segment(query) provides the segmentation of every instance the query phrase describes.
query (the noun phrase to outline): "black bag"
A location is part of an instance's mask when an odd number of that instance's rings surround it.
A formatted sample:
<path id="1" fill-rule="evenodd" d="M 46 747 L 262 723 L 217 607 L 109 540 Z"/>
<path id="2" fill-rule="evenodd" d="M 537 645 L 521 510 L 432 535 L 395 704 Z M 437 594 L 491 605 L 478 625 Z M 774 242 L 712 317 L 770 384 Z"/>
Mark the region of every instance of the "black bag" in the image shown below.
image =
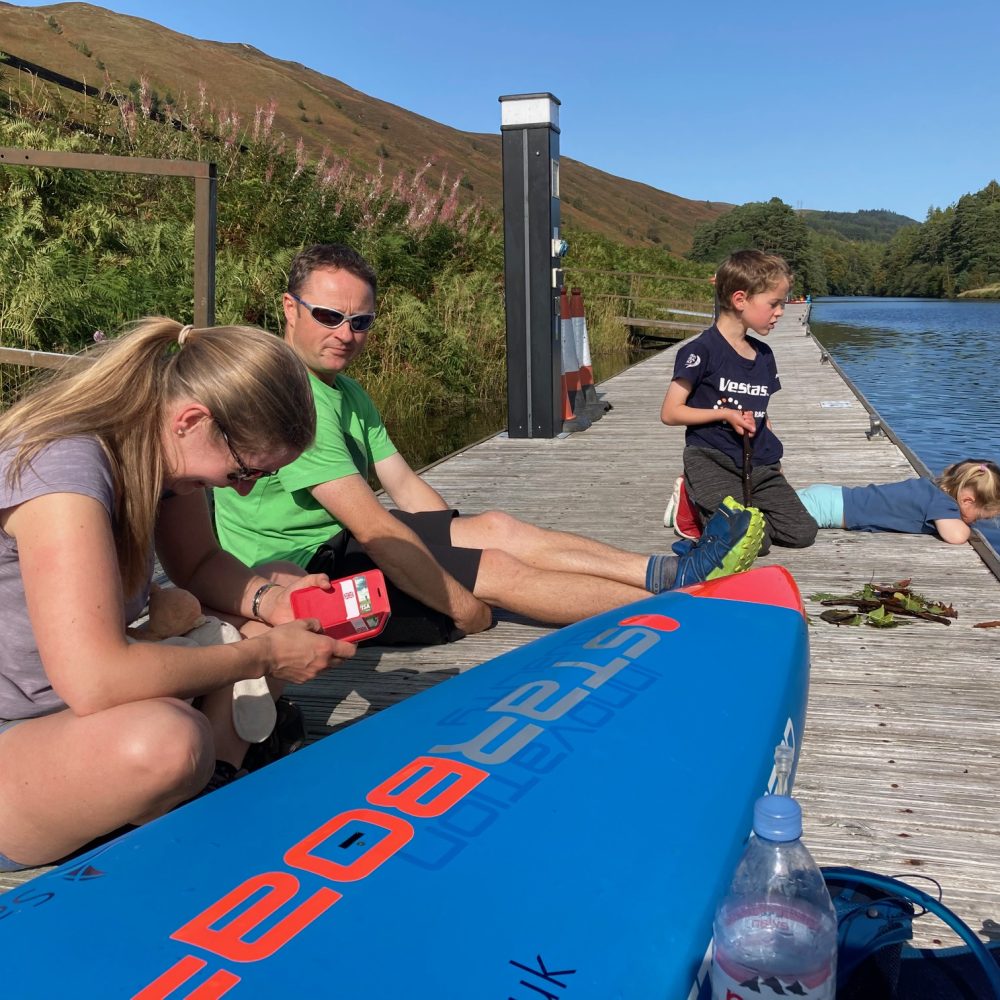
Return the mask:
<path id="1" fill-rule="evenodd" d="M 837 1000 L 1000 1000 L 1000 939 L 983 943 L 961 919 L 937 899 L 897 879 L 850 867 L 824 867 L 822 871 L 838 916 L 838 941 Z M 909 946 L 913 920 L 928 913 L 934 914 L 966 942 L 964 947 L 940 949 L 919 949 Z"/>

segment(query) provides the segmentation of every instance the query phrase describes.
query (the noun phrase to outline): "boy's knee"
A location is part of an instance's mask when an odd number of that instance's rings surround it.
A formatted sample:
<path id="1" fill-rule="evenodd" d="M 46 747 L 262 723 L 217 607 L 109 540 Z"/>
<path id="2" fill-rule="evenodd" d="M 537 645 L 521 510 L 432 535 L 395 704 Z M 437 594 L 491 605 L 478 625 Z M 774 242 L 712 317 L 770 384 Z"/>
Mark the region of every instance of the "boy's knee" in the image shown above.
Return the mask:
<path id="1" fill-rule="evenodd" d="M 812 546 L 815 542 L 818 531 L 818 525 L 810 516 L 789 525 L 783 526 L 783 530 L 779 533 L 774 533 L 772 528 L 771 540 L 778 545 L 790 548 L 804 548 Z"/>
<path id="2" fill-rule="evenodd" d="M 805 548 L 810 547 L 815 543 L 817 533 L 815 530 L 810 533 L 805 533 L 794 536 L 785 544 L 786 547 L 795 548 Z"/>

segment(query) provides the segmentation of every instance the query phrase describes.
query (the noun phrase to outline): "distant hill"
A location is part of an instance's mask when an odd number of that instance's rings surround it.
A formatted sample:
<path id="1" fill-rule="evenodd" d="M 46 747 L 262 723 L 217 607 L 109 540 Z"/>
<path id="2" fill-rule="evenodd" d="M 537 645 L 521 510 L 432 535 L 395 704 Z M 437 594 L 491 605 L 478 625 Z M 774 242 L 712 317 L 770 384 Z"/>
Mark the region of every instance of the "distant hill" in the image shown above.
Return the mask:
<path id="1" fill-rule="evenodd" d="M 274 106 L 274 126 L 294 143 L 301 137 L 308 152 L 317 157 L 325 149 L 363 169 L 412 175 L 433 161 L 427 177 L 462 177 L 460 193 L 467 199 L 477 197 L 499 210 L 502 188 L 499 124 L 497 134 L 465 133 L 366 95 L 298 63 L 278 60 L 248 45 L 207 41 L 180 34 L 147 20 L 119 14 L 86 3 L 64 3 L 28 9 L 0 2 L 0 50 L 100 89 L 108 80 L 119 90 L 136 92 L 143 77 L 159 105 L 186 101 L 191 109 L 204 104 L 205 114 L 234 111 L 245 129 L 252 127 L 258 109 Z M 657 246 L 680 255 L 690 248 L 695 228 L 733 207 L 721 202 L 693 201 L 601 171 L 565 156 L 560 163 L 563 223 L 603 234 L 630 245 Z M 0 64 L 5 86 L 31 83 L 24 73 Z"/>
<path id="2" fill-rule="evenodd" d="M 880 210 L 863 210 L 853 213 L 804 210 L 800 214 L 807 227 L 821 234 L 838 236 L 853 241 L 868 241 L 886 243 L 901 229 L 907 226 L 920 225 L 916 220 L 881 208 Z"/>

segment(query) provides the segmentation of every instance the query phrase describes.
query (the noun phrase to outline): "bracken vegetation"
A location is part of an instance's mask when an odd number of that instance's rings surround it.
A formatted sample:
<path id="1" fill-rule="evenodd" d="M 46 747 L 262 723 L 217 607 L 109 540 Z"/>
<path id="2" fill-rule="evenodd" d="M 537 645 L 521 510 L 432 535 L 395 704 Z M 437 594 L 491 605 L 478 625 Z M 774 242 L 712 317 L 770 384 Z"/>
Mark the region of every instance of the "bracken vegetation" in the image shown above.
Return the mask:
<path id="1" fill-rule="evenodd" d="M 0 146 L 216 162 L 219 181 L 216 277 L 216 323 L 252 323 L 277 332 L 281 328 L 280 301 L 289 264 L 298 249 L 317 241 L 349 242 L 371 261 L 381 279 L 376 334 L 355 371 L 383 407 L 392 426 L 416 410 L 460 414 L 471 400 L 495 400 L 498 428 L 502 423 L 505 350 L 502 229 L 499 215 L 459 195 L 463 177 L 443 178 L 432 187 L 421 170 L 414 175 L 359 171 L 349 160 L 326 151 L 316 160 L 274 129 L 274 103 L 245 120 L 202 90 L 194 100 L 161 98 L 142 80 L 109 101 L 80 99 L 70 104 L 43 87 L 7 91 L 0 112 Z M 0 340 L 3 345 L 72 353 L 90 343 L 96 330 L 112 332 L 129 321 L 148 314 L 166 314 L 185 322 L 192 319 L 194 189 L 188 180 L 82 171 L 6 166 L 0 173 Z M 641 288 L 622 271 L 639 270 L 653 274 L 689 274 L 697 278 L 685 295 L 711 301 L 706 268 L 680 261 L 657 249 L 626 249 L 601 236 L 570 233 L 573 284 L 585 289 L 594 351 L 625 349 L 625 328 L 613 319 L 631 294 L 633 308 L 645 308 L 638 296 L 676 295 L 678 289 L 644 277 Z"/>

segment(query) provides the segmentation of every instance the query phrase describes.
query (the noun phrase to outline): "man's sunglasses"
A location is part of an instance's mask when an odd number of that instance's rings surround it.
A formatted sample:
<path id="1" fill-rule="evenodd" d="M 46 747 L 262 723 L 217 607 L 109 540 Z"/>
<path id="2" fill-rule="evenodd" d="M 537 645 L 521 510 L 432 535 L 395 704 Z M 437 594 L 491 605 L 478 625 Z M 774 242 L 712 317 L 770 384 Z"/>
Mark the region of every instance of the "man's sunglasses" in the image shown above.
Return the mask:
<path id="1" fill-rule="evenodd" d="M 367 332 L 371 327 L 375 318 L 375 313 L 361 313 L 349 315 L 332 308 L 310 304 L 293 293 L 289 293 L 291 297 L 303 306 L 320 325 L 332 329 L 336 329 L 348 320 L 352 332 Z"/>
<path id="2" fill-rule="evenodd" d="M 231 482 L 253 482 L 262 478 L 274 476 L 278 470 L 271 471 L 248 467 L 235 450 L 230 442 L 227 432 L 216 419 L 216 425 L 238 467 L 238 471 L 227 473 L 227 479 Z"/>

